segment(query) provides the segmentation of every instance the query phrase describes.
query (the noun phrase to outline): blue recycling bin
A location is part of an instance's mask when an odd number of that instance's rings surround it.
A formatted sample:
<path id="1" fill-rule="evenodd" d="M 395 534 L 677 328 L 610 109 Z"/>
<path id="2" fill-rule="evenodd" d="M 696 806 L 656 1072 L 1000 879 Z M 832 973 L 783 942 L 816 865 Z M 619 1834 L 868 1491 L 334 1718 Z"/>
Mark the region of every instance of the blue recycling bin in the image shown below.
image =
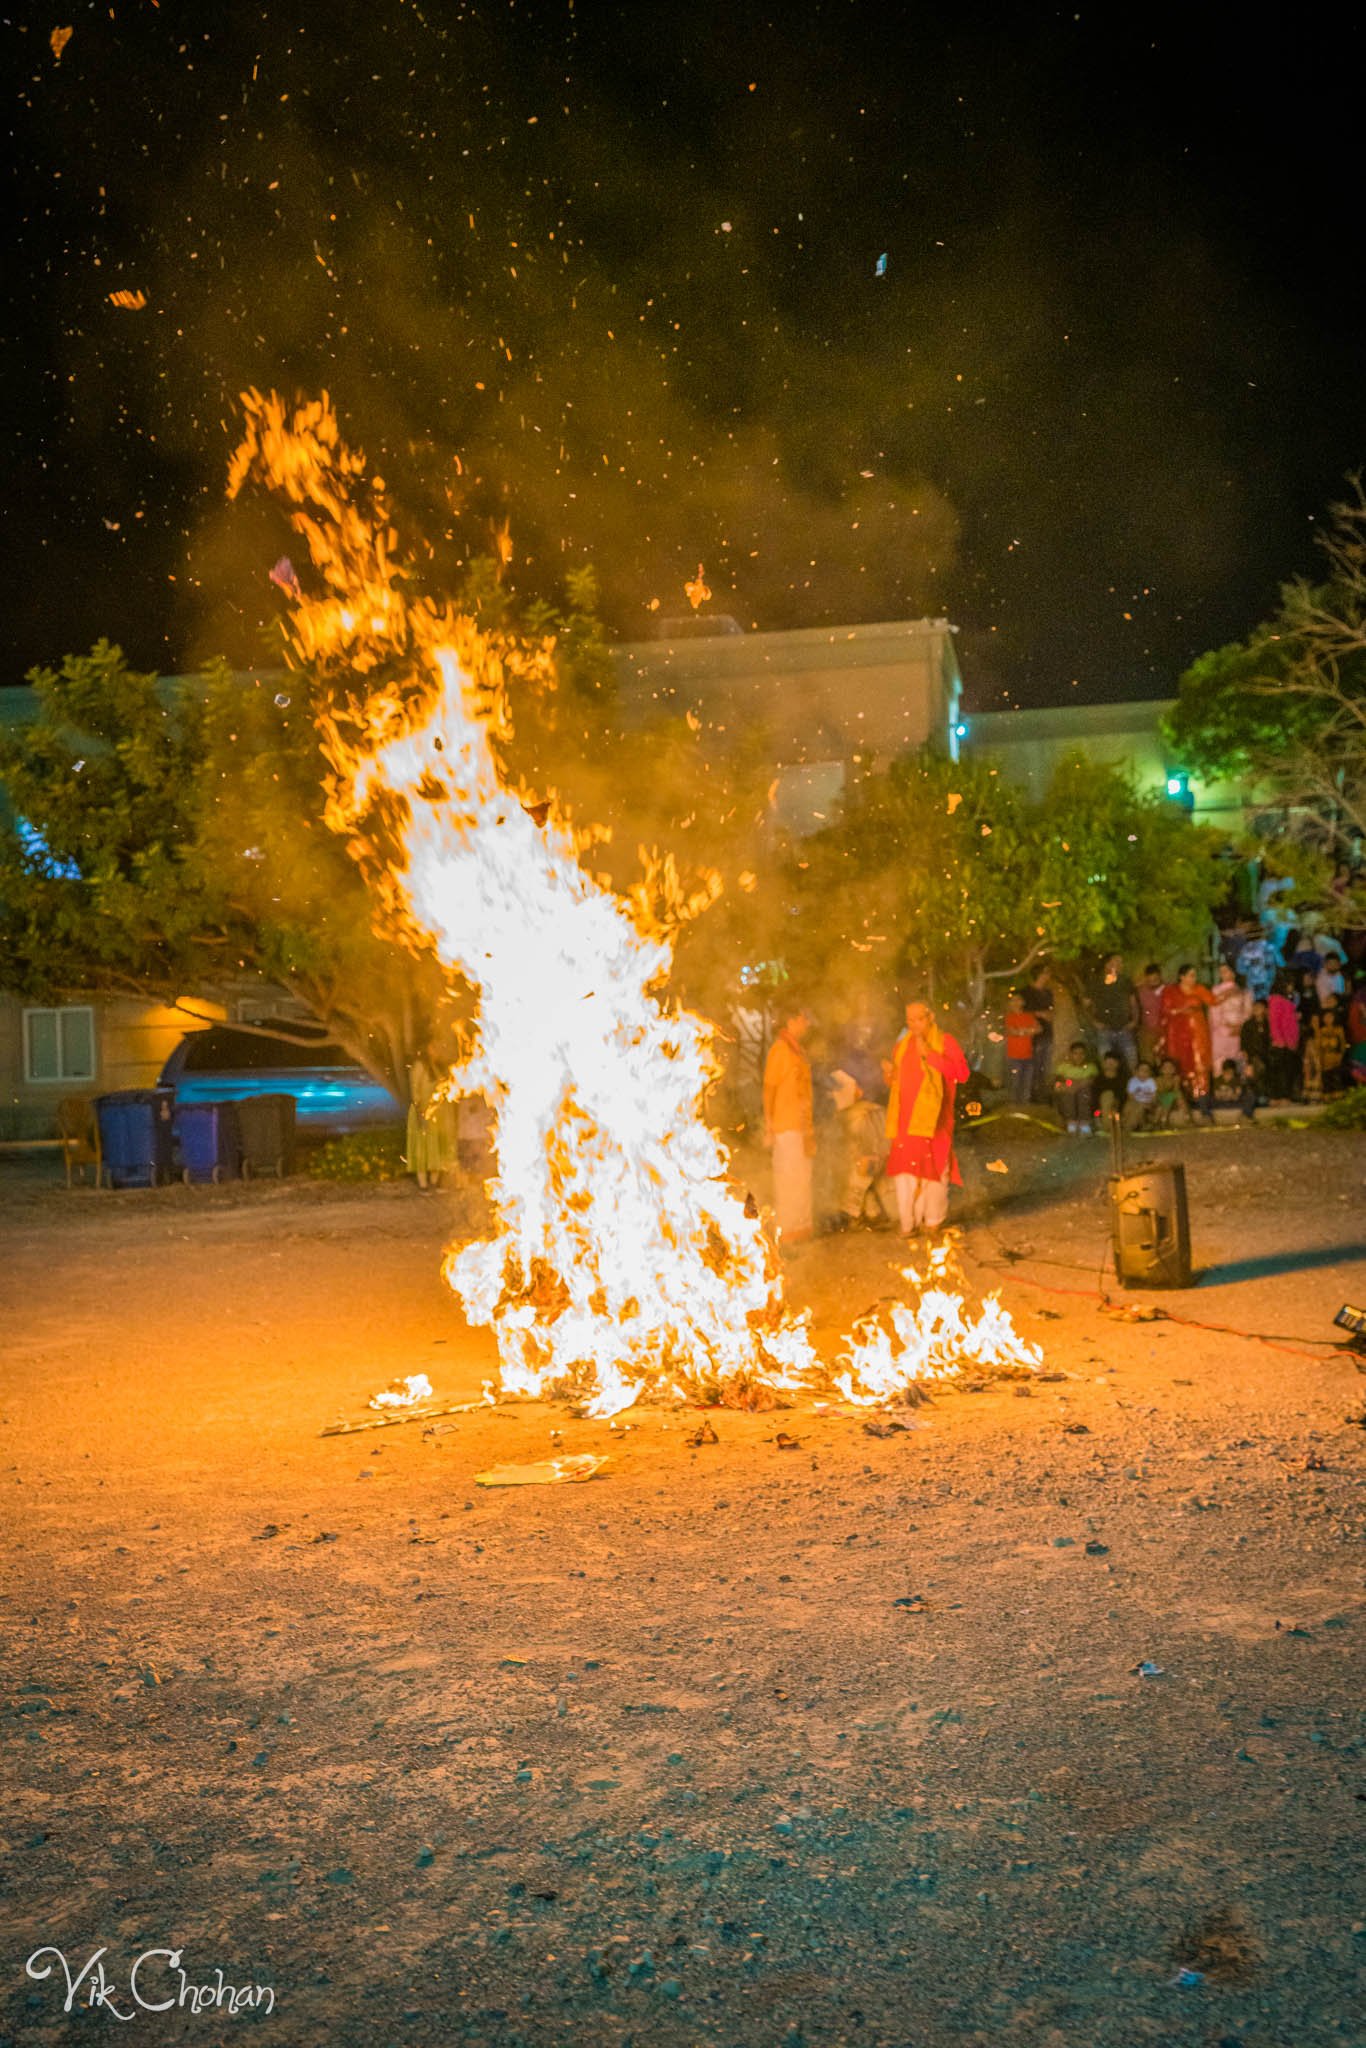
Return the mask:
<path id="1" fill-rule="evenodd" d="M 174 1090 L 166 1088 L 114 1091 L 96 1098 L 94 1106 L 99 1126 L 103 1166 L 110 1188 L 153 1187 L 171 1181 L 173 1169 L 173 1126 Z"/>
<path id="2" fill-rule="evenodd" d="M 226 1102 L 180 1104 L 174 1114 L 174 1130 L 182 1179 L 188 1184 L 223 1181 L 240 1177 L 242 1165 L 242 1143 L 237 1105 Z"/>

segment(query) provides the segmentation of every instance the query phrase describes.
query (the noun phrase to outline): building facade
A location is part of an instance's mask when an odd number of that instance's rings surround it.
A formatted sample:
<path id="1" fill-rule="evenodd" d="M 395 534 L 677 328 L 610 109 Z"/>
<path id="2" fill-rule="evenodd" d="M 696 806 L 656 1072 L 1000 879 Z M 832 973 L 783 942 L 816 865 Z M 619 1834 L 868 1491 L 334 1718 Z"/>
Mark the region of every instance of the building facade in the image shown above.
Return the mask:
<path id="1" fill-rule="evenodd" d="M 765 733 L 776 773 L 772 804 L 775 824 L 799 836 L 834 818 L 842 791 L 860 774 L 883 768 L 899 754 L 929 746 L 957 757 L 962 687 L 952 626 L 943 618 L 747 634 L 727 630 L 622 645 L 613 651 L 623 715 L 629 720 L 670 714 L 695 720 L 702 743 L 756 730 Z"/>
<path id="2" fill-rule="evenodd" d="M 101 995 L 54 1004 L 40 1004 L 0 992 L 0 1142 L 44 1140 L 56 1136 L 58 1105 L 67 1098 L 91 1098 L 118 1089 L 153 1087 L 170 1053 L 188 1031 L 208 1026 L 216 1006 L 196 1001 L 202 1023 L 167 1005 L 131 997 Z"/>
<path id="3" fill-rule="evenodd" d="M 1242 783 L 1206 782 L 1190 774 L 1162 739 L 1161 722 L 1176 700 L 1160 699 L 976 713 L 963 722 L 963 758 L 989 757 L 1009 780 L 1034 798 L 1042 794 L 1061 759 L 1080 753 L 1085 759 L 1126 770 L 1141 793 L 1164 796 L 1183 805 L 1196 822 L 1216 827 L 1235 837 L 1250 826 L 1258 810 L 1254 792 Z"/>

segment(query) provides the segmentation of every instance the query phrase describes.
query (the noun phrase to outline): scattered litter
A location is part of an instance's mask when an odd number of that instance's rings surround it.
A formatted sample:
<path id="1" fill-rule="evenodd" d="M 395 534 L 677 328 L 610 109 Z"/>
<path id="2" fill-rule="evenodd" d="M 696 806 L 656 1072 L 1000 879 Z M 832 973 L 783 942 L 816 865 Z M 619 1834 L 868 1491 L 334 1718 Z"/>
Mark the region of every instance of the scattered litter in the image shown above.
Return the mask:
<path id="1" fill-rule="evenodd" d="M 1063 1424 L 1063 1433 L 1076 1434 L 1090 1434 L 1089 1426 L 1079 1421 L 1074 1421 Z"/>
<path id="2" fill-rule="evenodd" d="M 887 1438 L 895 1435 L 907 1433 L 911 1427 L 920 1425 L 907 1423 L 891 1419 L 874 1419 L 865 1421 L 862 1426 L 864 1433 L 876 1438 Z"/>
<path id="3" fill-rule="evenodd" d="M 476 1484 L 487 1487 L 576 1483 L 591 1479 L 608 1464 L 606 1456 L 585 1453 L 529 1464 L 501 1464 L 474 1475 Z"/>
<path id="4" fill-rule="evenodd" d="M 919 1594 L 904 1596 L 894 1600 L 892 1604 L 896 1607 L 911 1612 L 923 1612 L 928 1611 L 930 1604 L 926 1595 Z"/>
<path id="5" fill-rule="evenodd" d="M 1061 1320 L 1061 1312 L 1055 1311 L 1045 1307 L 1039 1307 L 1033 1311 L 1040 1319 Z"/>
<path id="6" fill-rule="evenodd" d="M 1303 1469 L 1310 1471 L 1324 1471 L 1328 1470 L 1327 1461 L 1318 1453 L 1312 1452 L 1306 1456 Z"/>
<path id="7" fill-rule="evenodd" d="M 876 260 L 874 272 L 876 278 L 882 278 L 887 274 L 888 262 L 888 252 L 882 252 Z"/>
<path id="8" fill-rule="evenodd" d="M 1089 1556 L 1100 1556 L 1108 1554 L 1109 1546 L 1097 1540 L 1087 1541 L 1085 1548 L 1085 1554 Z"/>
<path id="9" fill-rule="evenodd" d="M 1179 1988 L 1193 1988 L 1199 1986 L 1205 1981 L 1204 1972 L 1182 1966 L 1169 1982 L 1172 1987 Z"/>
<path id="10" fill-rule="evenodd" d="M 311 1538 L 312 1544 L 322 1544 L 331 1543 L 339 1540 L 337 1533 L 333 1532 L 320 1531 Z"/>
<path id="11" fill-rule="evenodd" d="M 286 1528 L 290 1525 L 277 1525 L 273 1523 L 267 1523 L 252 1540 L 259 1541 L 271 1540 L 276 1537 L 282 1532 L 282 1528 Z"/>
<path id="12" fill-rule="evenodd" d="M 1166 1311 L 1155 1306 L 1135 1303 L 1122 1303 L 1105 1301 L 1100 1304 L 1101 1312 L 1121 1321 L 1135 1323 L 1166 1320 Z"/>
<path id="13" fill-rule="evenodd" d="M 893 1408 L 879 1408 L 875 1413 L 880 1420 L 896 1422 L 904 1431 L 927 1428 L 929 1423 L 913 1414 L 911 1406 L 930 1401 L 929 1393 L 918 1387 L 900 1389 L 904 1405 Z M 854 1419 L 866 1418 L 867 1407 L 838 1402 L 818 1401 L 813 1404 L 813 1410 L 817 1415 Z"/>
<path id="14" fill-rule="evenodd" d="M 402 1412 L 392 1412 L 353 1422 L 339 1420 L 324 1427 L 319 1433 L 323 1437 L 379 1430 L 415 1421 L 431 1422 L 440 1417 L 486 1411 L 493 1406 L 488 1400 L 444 1405 L 438 1408 L 415 1408 Z M 504 1416 L 506 1409 L 494 1407 L 493 1412 Z M 437 1432 L 424 1430 L 424 1436 Z"/>
<path id="15" fill-rule="evenodd" d="M 368 1404 L 371 1409 L 405 1408 L 432 1397 L 434 1391 L 426 1374 L 414 1374 L 390 1383 L 389 1387 L 373 1396 Z"/>
<path id="16" fill-rule="evenodd" d="M 1150 1660 L 1144 1660 L 1131 1668 L 1130 1675 L 1137 1675 L 1144 1678 L 1154 1678 L 1165 1674 L 1164 1668 Z"/>
<path id="17" fill-rule="evenodd" d="M 704 1418 L 695 1431 L 686 1438 L 686 1442 L 693 1447 L 718 1444 L 720 1439 L 709 1418 Z"/>
<path id="18" fill-rule="evenodd" d="M 774 1438 L 770 1439 L 776 1449 L 783 1450 L 794 1450 L 801 1447 L 802 1439 L 795 1437 L 784 1431 L 779 1431 Z"/>
<path id="19" fill-rule="evenodd" d="M 986 1170 L 991 1173 L 1006 1174 L 1010 1171 L 1005 1160 L 997 1159 L 986 1162 Z"/>

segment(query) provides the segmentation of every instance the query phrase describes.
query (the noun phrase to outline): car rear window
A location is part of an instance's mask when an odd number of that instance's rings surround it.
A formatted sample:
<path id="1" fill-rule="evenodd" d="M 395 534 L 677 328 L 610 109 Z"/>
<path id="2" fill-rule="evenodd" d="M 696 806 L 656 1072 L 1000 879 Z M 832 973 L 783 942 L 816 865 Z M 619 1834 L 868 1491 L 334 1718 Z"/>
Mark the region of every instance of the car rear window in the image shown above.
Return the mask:
<path id="1" fill-rule="evenodd" d="M 268 1070 L 355 1066 L 355 1062 L 338 1045 L 322 1040 L 302 1044 L 223 1027 L 213 1027 L 193 1035 L 185 1050 L 183 1068 L 185 1072 L 256 1072 Z"/>

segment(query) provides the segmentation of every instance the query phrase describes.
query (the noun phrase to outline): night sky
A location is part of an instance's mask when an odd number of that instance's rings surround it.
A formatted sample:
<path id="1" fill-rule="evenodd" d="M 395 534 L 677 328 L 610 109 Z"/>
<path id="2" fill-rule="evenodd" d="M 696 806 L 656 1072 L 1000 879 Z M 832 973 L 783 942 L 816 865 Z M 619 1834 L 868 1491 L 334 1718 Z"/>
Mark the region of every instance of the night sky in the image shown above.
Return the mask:
<path id="1" fill-rule="evenodd" d="M 257 0 L 56 0 L 3 23 L 14 159 L 5 361 L 5 682 L 107 634 L 145 667 L 179 671 L 216 652 L 249 659 L 278 600 L 266 577 L 284 538 L 268 507 L 224 505 L 223 481 L 243 385 L 329 392 L 427 545 L 434 584 L 508 521 L 518 591 L 551 590 L 567 564 L 596 563 L 613 632 L 647 638 L 703 562 L 715 607 L 761 629 L 945 613 L 957 622 L 970 704 L 1162 695 L 1195 653 L 1247 631 L 1288 574 L 1313 571 L 1316 521 L 1366 450 L 1366 381 L 1359 330 L 1358 98 L 1365 36 L 1295 12 L 889 8 L 873 5 L 446 4 L 367 0 L 262 7 Z"/>

